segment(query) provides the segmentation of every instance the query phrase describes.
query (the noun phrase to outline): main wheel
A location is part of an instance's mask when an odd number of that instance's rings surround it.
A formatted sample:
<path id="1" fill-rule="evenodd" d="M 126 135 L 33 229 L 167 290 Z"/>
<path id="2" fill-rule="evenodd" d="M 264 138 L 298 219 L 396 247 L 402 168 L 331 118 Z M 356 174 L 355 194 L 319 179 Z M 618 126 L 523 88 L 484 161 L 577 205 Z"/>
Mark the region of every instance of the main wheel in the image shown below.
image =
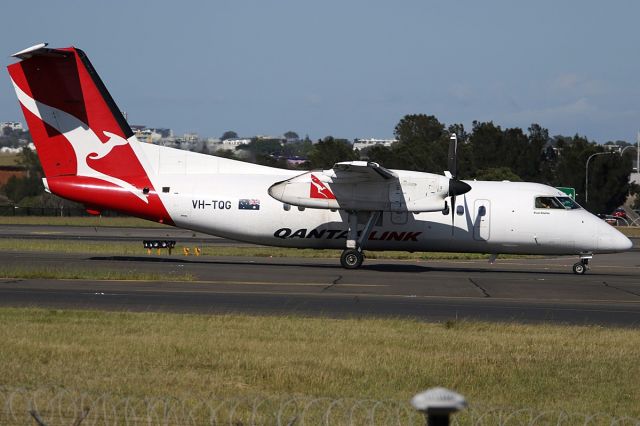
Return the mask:
<path id="1" fill-rule="evenodd" d="M 340 260 L 343 268 L 348 269 L 357 269 L 362 265 L 364 258 L 363 254 L 359 251 L 355 249 L 346 249 L 342 252 Z"/>
<path id="2" fill-rule="evenodd" d="M 576 274 L 585 274 L 587 267 L 586 269 L 586 265 L 581 262 L 579 262 L 573 265 L 573 272 Z"/>

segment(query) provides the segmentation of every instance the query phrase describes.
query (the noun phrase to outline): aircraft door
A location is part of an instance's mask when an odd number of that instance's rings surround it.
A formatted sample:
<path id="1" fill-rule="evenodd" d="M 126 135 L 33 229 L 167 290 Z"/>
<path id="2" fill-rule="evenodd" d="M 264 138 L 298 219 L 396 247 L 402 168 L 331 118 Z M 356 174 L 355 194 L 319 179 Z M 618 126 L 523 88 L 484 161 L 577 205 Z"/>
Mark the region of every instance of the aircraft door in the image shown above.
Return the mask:
<path id="1" fill-rule="evenodd" d="M 188 219 L 190 215 L 190 211 L 193 210 L 191 207 L 195 208 L 196 206 L 189 197 L 189 191 L 182 191 L 176 187 L 169 187 L 171 212 L 174 221 L 184 221 Z"/>
<path id="2" fill-rule="evenodd" d="M 391 223 L 396 224 L 402 225 L 407 223 L 407 213 L 405 209 L 406 204 L 405 195 L 402 187 L 399 182 L 395 182 L 389 186 L 389 198 L 391 210 Z"/>
<path id="3" fill-rule="evenodd" d="M 490 237 L 490 218 L 491 208 L 489 200 L 476 200 L 474 206 L 474 239 L 480 241 L 488 241 Z"/>

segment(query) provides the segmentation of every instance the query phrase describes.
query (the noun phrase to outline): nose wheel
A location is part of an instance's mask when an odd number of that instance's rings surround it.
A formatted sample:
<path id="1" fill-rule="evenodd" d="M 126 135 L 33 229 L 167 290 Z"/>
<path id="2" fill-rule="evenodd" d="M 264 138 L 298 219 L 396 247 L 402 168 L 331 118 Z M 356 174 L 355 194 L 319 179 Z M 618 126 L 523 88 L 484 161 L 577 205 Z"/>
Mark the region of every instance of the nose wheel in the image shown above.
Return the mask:
<path id="1" fill-rule="evenodd" d="M 573 272 L 576 274 L 580 275 L 585 274 L 587 269 L 587 265 L 581 262 L 579 262 L 573 265 Z"/>
<path id="2" fill-rule="evenodd" d="M 586 273 L 586 272 L 589 268 L 589 261 L 592 257 L 592 255 L 588 254 L 590 255 L 582 255 L 580 259 L 580 262 L 574 264 L 573 266 L 573 270 L 574 274 L 582 275 Z"/>

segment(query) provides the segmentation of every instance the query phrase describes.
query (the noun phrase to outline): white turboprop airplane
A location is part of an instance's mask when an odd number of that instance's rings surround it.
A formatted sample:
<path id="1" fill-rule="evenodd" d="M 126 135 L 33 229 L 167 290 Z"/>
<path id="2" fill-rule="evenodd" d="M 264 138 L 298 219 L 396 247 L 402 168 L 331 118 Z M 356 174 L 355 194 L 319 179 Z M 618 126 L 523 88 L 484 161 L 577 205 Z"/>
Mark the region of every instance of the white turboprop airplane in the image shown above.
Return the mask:
<path id="1" fill-rule="evenodd" d="M 84 204 L 91 213 L 109 209 L 150 220 L 232 239 L 271 246 L 344 249 L 340 262 L 344 268 L 359 268 L 363 261 L 363 250 L 435 251 L 516 254 L 578 255 L 581 260 L 572 267 L 575 273 L 584 274 L 593 254 L 625 251 L 632 247 L 631 241 L 611 226 L 585 210 L 557 189 L 538 183 L 462 181 L 456 178 L 457 139 L 451 134 L 448 171 L 443 175 L 400 170 L 388 170 L 375 163 L 359 161 L 336 163 L 332 169 L 303 172 L 273 168 L 139 142 L 83 51 L 72 47 L 55 49 L 40 44 L 14 54 L 20 61 L 7 67 L 45 172 L 44 184 L 47 191 Z"/>

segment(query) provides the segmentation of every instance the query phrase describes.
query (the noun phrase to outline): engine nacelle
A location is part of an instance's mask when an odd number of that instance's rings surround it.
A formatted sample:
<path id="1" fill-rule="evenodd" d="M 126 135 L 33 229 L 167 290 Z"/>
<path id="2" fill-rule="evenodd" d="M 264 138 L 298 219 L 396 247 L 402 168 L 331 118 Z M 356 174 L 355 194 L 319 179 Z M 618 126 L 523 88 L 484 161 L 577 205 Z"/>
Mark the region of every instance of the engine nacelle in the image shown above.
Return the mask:
<path id="1" fill-rule="evenodd" d="M 424 212 L 441 211 L 445 209 L 446 205 L 445 199 L 449 194 L 449 179 L 441 175 L 413 172 L 406 176 L 400 176 L 394 179 L 382 180 L 345 179 L 335 176 L 332 170 L 308 172 L 288 180 L 277 183 L 269 188 L 269 194 L 274 198 L 282 202 L 296 206 L 310 208 L 355 210 L 360 211 Z"/>

